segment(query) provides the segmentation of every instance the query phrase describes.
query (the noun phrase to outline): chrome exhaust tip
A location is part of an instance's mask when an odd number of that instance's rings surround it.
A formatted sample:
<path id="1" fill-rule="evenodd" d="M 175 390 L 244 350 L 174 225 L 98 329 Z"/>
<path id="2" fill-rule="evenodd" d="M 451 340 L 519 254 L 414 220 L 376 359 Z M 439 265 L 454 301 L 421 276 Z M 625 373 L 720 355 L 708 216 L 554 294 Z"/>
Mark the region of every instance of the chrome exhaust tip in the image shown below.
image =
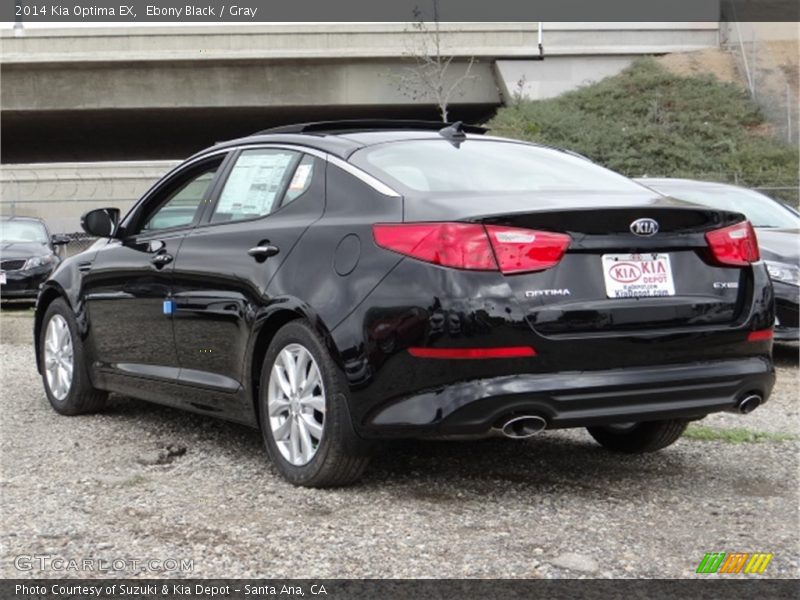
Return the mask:
<path id="1" fill-rule="evenodd" d="M 533 415 L 524 415 L 511 418 L 502 425 L 501 429 L 501 433 L 505 436 L 512 439 L 524 439 L 532 436 L 540 432 L 546 428 L 547 422 L 541 417 Z"/>
<path id="2" fill-rule="evenodd" d="M 761 396 L 757 394 L 750 394 L 743 398 L 737 405 L 738 410 L 742 414 L 747 414 L 751 412 L 757 408 L 763 401 Z"/>

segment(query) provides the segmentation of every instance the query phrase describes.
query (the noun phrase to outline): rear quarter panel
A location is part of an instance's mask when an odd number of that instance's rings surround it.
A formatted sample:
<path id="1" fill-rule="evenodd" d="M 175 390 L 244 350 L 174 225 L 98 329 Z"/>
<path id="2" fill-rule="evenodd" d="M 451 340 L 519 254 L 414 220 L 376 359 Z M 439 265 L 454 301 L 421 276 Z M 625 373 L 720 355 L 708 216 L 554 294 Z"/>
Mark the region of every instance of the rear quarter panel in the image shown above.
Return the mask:
<path id="1" fill-rule="evenodd" d="M 304 312 L 315 316 L 323 333 L 332 335 L 337 362 L 343 367 L 352 348 L 361 344 L 361 333 L 358 328 L 338 327 L 364 300 L 379 283 L 403 258 L 397 254 L 377 251 L 372 238 L 372 224 L 380 222 L 397 222 L 402 220 L 402 198 L 385 196 L 333 164 L 329 164 L 326 173 L 326 202 L 324 216 L 307 230 L 302 240 L 282 265 L 268 286 L 268 296 L 279 302 L 282 297 L 288 307 L 300 301 Z"/>

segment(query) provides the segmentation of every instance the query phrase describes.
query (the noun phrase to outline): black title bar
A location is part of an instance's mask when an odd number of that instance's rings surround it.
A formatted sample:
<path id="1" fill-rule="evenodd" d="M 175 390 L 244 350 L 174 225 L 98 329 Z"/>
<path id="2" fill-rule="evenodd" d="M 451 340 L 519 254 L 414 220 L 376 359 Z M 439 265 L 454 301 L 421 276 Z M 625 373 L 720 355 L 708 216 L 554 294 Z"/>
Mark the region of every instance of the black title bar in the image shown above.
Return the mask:
<path id="1" fill-rule="evenodd" d="M 0 583 L 0 596 L 5 600 L 270 600 L 385 600 L 415 598 L 428 598 L 438 600 L 482 598 L 506 598 L 513 600 L 539 597 L 554 600 L 645 598 L 656 600 L 679 597 L 701 600 L 723 598 L 730 600 L 761 598 L 775 600 L 795 598 L 796 582 L 792 580 L 769 580 L 755 577 L 746 580 L 714 578 L 688 580 L 401 580 L 283 580 L 195 579 L 175 580 L 133 579 L 125 580 L 103 579 L 45 579 L 5 580 Z"/>
<path id="2" fill-rule="evenodd" d="M 421 11 L 424 20 L 434 21 L 434 1 L 440 22 L 477 22 L 584 21 L 588 22 L 745 21 L 800 21 L 800 2 L 796 0 L 491 0 L 298 0 L 2 0 L 2 18 L 3 22 L 94 23 L 111 22 L 128 23 L 333 22 L 406 22 L 415 20 L 415 9 Z"/>

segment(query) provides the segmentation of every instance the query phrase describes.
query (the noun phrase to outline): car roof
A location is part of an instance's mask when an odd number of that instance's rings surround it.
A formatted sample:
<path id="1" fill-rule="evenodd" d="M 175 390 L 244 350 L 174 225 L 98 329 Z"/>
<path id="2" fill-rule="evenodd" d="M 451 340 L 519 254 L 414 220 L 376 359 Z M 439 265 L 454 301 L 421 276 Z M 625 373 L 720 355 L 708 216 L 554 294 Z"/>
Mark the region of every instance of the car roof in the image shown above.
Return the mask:
<path id="1" fill-rule="evenodd" d="M 0 216 L 0 221 L 31 221 L 45 225 L 44 220 L 39 218 L 34 217 L 22 216 L 6 216 Z"/>
<path id="2" fill-rule="evenodd" d="M 222 149 L 245 145 L 256 145 L 265 143 L 299 145 L 329 153 L 345 160 L 357 150 L 370 145 L 389 142 L 416 139 L 430 139 L 447 140 L 439 131 L 449 127 L 456 127 L 459 133 L 463 132 L 467 139 L 481 137 L 487 130 L 480 126 L 432 121 L 388 120 L 351 120 L 294 124 L 257 132 L 250 135 L 218 143 L 197 153 L 191 159 Z"/>

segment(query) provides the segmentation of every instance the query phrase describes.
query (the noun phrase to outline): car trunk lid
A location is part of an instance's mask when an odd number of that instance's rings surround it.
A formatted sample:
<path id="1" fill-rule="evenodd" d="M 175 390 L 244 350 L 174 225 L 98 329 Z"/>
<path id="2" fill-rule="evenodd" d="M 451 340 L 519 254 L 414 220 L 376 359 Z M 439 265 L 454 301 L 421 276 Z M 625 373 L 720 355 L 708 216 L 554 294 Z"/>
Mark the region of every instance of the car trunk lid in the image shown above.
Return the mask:
<path id="1" fill-rule="evenodd" d="M 705 233 L 742 221 L 742 215 L 709 209 L 664 197 L 658 197 L 646 192 L 640 198 L 610 198 L 599 194 L 551 194 L 526 200 L 519 197 L 485 198 L 459 202 L 452 198 L 418 203 L 406 212 L 408 220 L 438 219 L 437 211 L 456 213 L 461 220 L 495 226 L 568 234 L 571 240 L 567 251 L 554 267 L 540 271 L 505 275 L 504 279 L 523 308 L 529 323 L 537 333 L 547 336 L 566 336 L 614 331 L 637 331 L 692 326 L 730 324 L 738 318 L 752 288 L 747 269 L 721 266 L 713 263 Z M 648 225 L 641 230 L 635 224 L 643 222 Z"/>

